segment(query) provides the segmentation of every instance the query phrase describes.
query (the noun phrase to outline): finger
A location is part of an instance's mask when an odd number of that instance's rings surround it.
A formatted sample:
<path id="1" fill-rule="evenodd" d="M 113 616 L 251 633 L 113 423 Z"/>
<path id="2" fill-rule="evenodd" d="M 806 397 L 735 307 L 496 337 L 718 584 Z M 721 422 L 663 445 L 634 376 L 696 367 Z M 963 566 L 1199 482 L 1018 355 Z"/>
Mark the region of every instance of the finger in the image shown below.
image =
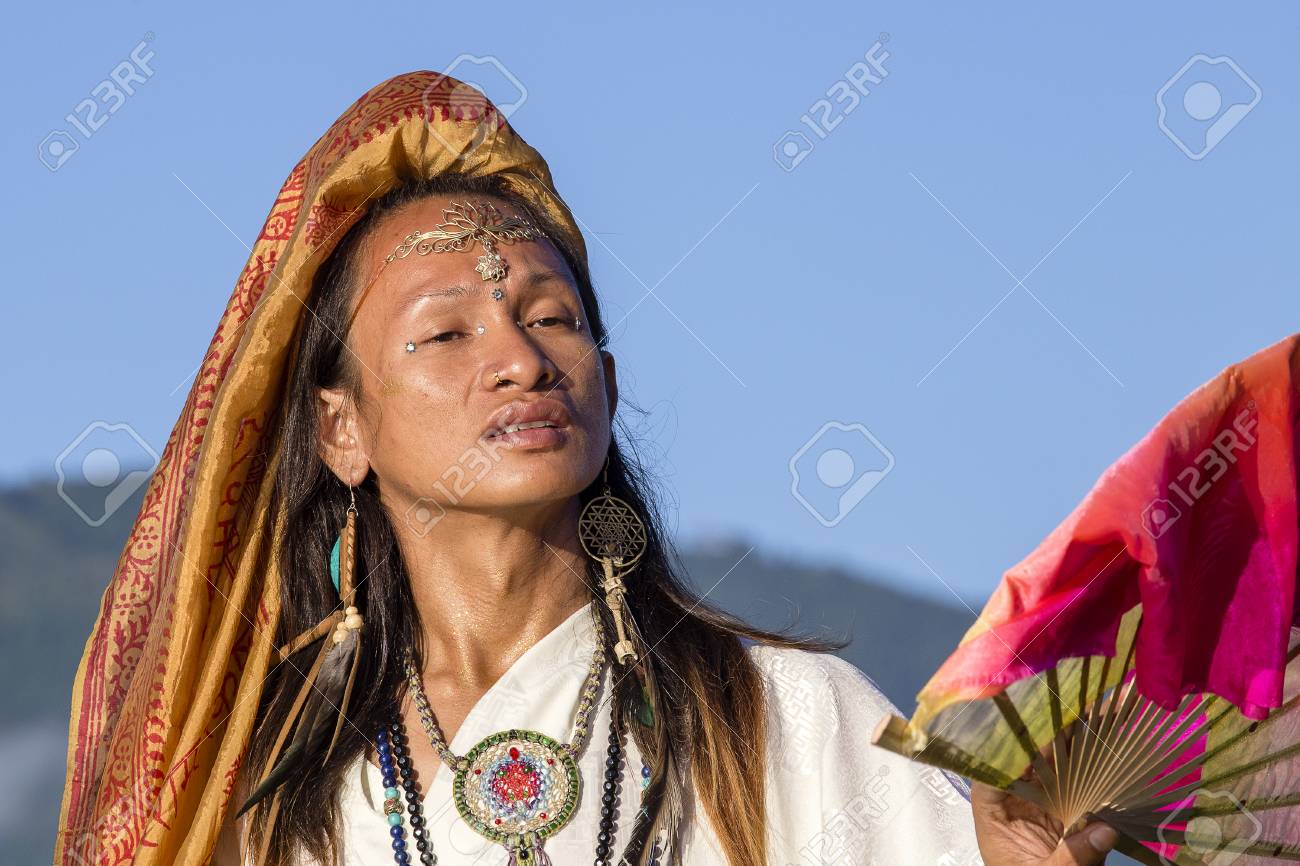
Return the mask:
<path id="1" fill-rule="evenodd" d="M 977 807 L 987 807 L 999 805 L 1010 796 L 1009 792 L 978 781 L 973 781 L 971 787 L 971 802 Z"/>
<path id="2" fill-rule="evenodd" d="M 1103 823 L 1097 821 L 1063 840 L 1047 862 L 1046 866 L 1098 866 L 1104 862 L 1107 854 L 1114 846 L 1118 840 L 1118 835 L 1114 829 Z"/>

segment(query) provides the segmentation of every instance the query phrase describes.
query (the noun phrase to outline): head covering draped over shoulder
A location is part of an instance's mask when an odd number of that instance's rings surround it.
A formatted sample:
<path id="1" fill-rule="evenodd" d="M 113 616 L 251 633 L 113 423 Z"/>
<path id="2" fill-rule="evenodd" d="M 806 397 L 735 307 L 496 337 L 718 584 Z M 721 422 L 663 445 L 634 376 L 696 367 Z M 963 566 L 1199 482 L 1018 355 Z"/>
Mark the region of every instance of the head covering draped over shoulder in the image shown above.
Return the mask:
<path id="1" fill-rule="evenodd" d="M 540 154 L 524 141 L 486 98 L 465 101 L 466 85 L 437 73 L 422 71 L 397 76 L 369 90 L 340 116 L 290 172 L 251 251 L 154 474 L 85 648 L 73 689 L 66 777 L 55 856 L 56 866 L 198 863 L 210 857 L 232 796 L 233 785 L 252 731 L 264 681 L 275 665 L 279 570 L 269 505 L 277 453 L 267 434 L 282 399 L 297 334 L 316 270 L 372 201 L 404 183 L 452 172 L 478 176 L 495 175 L 561 226 L 571 247 L 585 258 L 585 243 Z"/>

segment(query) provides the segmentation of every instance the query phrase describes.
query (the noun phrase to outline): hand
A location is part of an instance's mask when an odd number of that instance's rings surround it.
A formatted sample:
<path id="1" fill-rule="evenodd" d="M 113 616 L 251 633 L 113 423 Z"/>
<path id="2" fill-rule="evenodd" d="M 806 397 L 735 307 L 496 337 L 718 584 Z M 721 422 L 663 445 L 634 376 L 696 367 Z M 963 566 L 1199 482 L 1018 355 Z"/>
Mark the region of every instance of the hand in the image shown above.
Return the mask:
<path id="1" fill-rule="evenodd" d="M 1106 856 L 1118 839 L 1117 832 L 1104 823 L 1095 822 L 1059 842 L 1062 824 L 1037 806 L 1002 790 L 976 782 L 972 788 L 972 808 L 978 844 L 985 866 L 1096 866 L 1105 862 Z"/>

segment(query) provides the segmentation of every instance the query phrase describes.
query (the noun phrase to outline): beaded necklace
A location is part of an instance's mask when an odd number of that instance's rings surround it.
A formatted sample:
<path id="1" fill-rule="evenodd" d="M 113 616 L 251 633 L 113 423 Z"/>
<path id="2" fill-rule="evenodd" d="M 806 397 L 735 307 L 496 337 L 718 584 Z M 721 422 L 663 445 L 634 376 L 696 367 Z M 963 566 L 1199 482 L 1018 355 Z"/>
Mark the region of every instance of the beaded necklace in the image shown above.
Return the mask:
<path id="1" fill-rule="evenodd" d="M 550 866 L 542 842 L 567 824 L 576 809 L 582 783 L 577 764 L 588 734 L 588 719 L 605 665 L 604 634 L 596 620 L 596 647 L 582 690 L 570 742 L 561 744 L 539 732 L 515 728 L 487 736 L 462 757 L 452 753 L 431 709 L 420 676 L 408 651 L 403 661 L 408 687 L 427 737 L 442 761 L 454 772 L 453 801 L 462 819 L 480 835 L 505 847 L 509 855 L 508 866 Z M 384 808 L 390 828 L 395 862 L 400 866 L 411 864 L 402 814 L 406 811 L 421 864 L 432 866 L 438 862 L 428 834 L 403 723 L 399 717 L 377 733 L 377 748 L 385 790 Z M 607 866 L 613 845 L 624 748 L 619 727 L 611 716 L 595 862 L 596 866 Z M 642 765 L 642 790 L 649 781 L 650 767 Z M 657 846 L 652 847 L 651 865 L 657 864 Z M 400 775 L 407 805 L 397 787 Z"/>
<path id="2" fill-rule="evenodd" d="M 404 724 L 399 719 L 379 729 L 376 740 L 385 794 L 384 808 L 389 826 L 396 866 L 410 866 L 412 859 L 405 825 L 409 823 L 411 835 L 421 866 L 436 866 L 438 860 L 428 833 L 427 821 L 408 748 L 408 740 Z M 607 749 L 594 866 L 610 866 L 620 797 L 624 748 L 618 728 L 612 721 Z M 513 853 L 509 863 L 527 863 L 543 866 L 550 861 L 539 849 L 526 855 L 537 859 L 518 859 Z M 643 790 L 651 771 L 644 764 L 641 773 Z M 650 860 L 650 866 L 658 866 L 658 848 L 656 844 Z"/>

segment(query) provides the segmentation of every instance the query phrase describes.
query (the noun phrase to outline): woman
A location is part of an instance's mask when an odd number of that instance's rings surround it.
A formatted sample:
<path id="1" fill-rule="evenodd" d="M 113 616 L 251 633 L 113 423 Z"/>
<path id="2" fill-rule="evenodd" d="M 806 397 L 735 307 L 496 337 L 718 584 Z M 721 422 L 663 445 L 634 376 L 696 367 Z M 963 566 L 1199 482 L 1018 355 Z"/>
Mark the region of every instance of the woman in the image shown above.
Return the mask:
<path id="1" fill-rule="evenodd" d="M 642 472 L 612 434 L 619 387 L 581 235 L 540 157 L 487 105 L 465 113 L 458 81 L 415 72 L 380 84 L 351 107 L 292 171 L 245 269 L 148 493 L 78 673 L 57 863 L 494 863 L 877 864 L 978 862 L 975 833 L 988 865 L 1098 863 L 1105 855 L 1086 831 L 1064 842 L 1041 814 L 989 790 L 977 791 L 974 814 L 949 778 L 867 746 L 873 726 L 893 709 L 866 677 L 816 644 L 754 629 L 714 610 L 681 582 Z"/>

